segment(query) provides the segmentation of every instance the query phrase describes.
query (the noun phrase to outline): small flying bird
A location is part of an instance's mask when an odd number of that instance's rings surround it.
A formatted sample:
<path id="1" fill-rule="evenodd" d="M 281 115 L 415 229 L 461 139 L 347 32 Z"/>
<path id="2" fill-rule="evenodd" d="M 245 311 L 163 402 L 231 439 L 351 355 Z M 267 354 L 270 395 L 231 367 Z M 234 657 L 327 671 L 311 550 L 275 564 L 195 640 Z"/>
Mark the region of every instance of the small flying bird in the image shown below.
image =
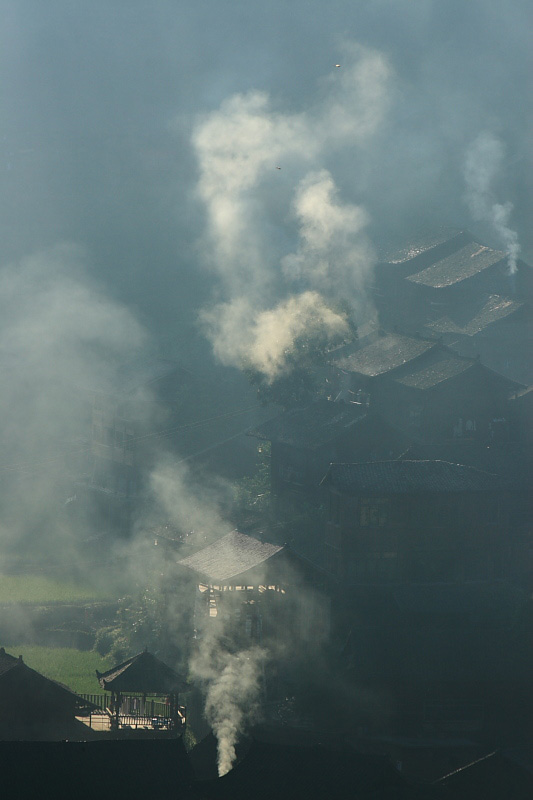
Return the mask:
<path id="1" fill-rule="evenodd" d="M 337 68 L 341 68 L 339 67 L 342 65 L 338 64 L 333 65 Z"/>
<path id="2" fill-rule="evenodd" d="M 281 170 L 281 167 L 280 166 L 276 166 L 277 171 L 278 170 Z"/>

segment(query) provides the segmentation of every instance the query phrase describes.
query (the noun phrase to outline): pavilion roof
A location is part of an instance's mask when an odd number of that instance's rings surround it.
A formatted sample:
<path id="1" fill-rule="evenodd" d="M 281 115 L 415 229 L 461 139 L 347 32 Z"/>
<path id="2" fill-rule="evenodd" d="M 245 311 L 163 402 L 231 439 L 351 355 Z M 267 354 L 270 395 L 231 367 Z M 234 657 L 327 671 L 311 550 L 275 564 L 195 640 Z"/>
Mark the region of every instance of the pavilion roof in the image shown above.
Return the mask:
<path id="1" fill-rule="evenodd" d="M 183 691 L 185 682 L 174 670 L 152 654 L 146 650 L 132 657 L 103 673 L 96 671 L 97 677 L 102 688 L 109 691 L 170 694 L 168 693 Z"/>

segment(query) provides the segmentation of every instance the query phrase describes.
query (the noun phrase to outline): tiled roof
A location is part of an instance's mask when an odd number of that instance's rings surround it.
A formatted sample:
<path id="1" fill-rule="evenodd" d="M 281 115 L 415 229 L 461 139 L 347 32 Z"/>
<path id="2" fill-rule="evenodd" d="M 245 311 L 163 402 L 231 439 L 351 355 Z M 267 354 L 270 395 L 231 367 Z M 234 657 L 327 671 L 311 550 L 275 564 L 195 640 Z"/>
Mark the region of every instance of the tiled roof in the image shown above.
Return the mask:
<path id="1" fill-rule="evenodd" d="M 447 351 L 439 349 L 429 363 L 420 368 L 415 365 L 394 379 L 396 383 L 421 390 L 429 389 L 454 377 L 474 367 L 478 362 L 474 359 L 459 356 Z"/>
<path id="2" fill-rule="evenodd" d="M 471 242 L 456 252 L 406 279 L 411 282 L 435 288 L 441 288 L 452 285 L 466 279 L 503 260 L 506 255 L 501 251 L 497 251 L 476 242 Z"/>
<path id="3" fill-rule="evenodd" d="M 524 307 L 523 303 L 498 295 L 490 295 L 479 309 L 464 309 L 461 314 L 454 315 L 455 319 L 445 316 L 431 322 L 427 323 L 426 327 L 437 334 L 450 333 L 474 336 L 494 323 L 506 318 Z"/>
<path id="4" fill-rule="evenodd" d="M 258 800 L 293 798 L 339 800 L 369 800 L 373 798 L 396 798 L 404 800 L 422 800 L 430 795 L 401 774 L 385 756 L 358 752 L 348 744 L 335 742 L 331 734 L 327 743 L 317 743 L 321 739 L 298 727 L 290 728 L 285 731 L 278 726 L 275 732 L 259 741 L 256 731 L 247 753 L 222 779 L 202 781 L 197 797 L 221 800 L 252 797 Z"/>
<path id="5" fill-rule="evenodd" d="M 379 258 L 381 262 L 392 264 L 401 264 L 409 261 L 447 242 L 451 242 L 458 237 L 467 237 L 472 236 L 466 232 L 451 228 L 442 228 L 440 230 L 416 234 L 400 244 L 396 246 L 382 248 L 379 252 Z"/>
<path id="6" fill-rule="evenodd" d="M 0 650 L 0 676 L 4 674 L 20 663 L 19 659 L 7 653 L 3 647 Z"/>
<path id="7" fill-rule="evenodd" d="M 344 371 L 364 375 L 368 377 L 374 377 L 391 371 L 417 358 L 437 346 L 437 342 L 398 334 L 390 334 L 380 338 L 375 342 L 347 357 L 336 361 L 335 365 Z"/>
<path id="8" fill-rule="evenodd" d="M 264 440 L 280 442 L 298 447 L 313 448 L 319 447 L 346 433 L 356 424 L 367 417 L 367 408 L 356 404 L 340 402 L 336 403 L 328 400 L 319 400 L 305 408 L 288 411 L 260 425 L 250 432 L 253 436 Z"/>
<path id="9" fill-rule="evenodd" d="M 144 651 L 134 656 L 122 663 L 103 673 L 96 671 L 97 677 L 102 688 L 113 691 L 147 692 L 164 694 L 183 690 L 186 682 L 171 668 L 151 653 Z"/>
<path id="10" fill-rule="evenodd" d="M 8 654 L 2 646 L 0 649 L 0 679 L 9 672 L 15 669 L 20 670 L 25 682 L 33 687 L 33 691 L 37 691 L 42 696 L 46 695 L 47 698 L 55 702 L 64 706 L 70 706 L 72 710 L 84 708 L 93 708 L 94 704 L 85 700 L 73 692 L 66 686 L 45 676 L 34 670 L 22 661 L 22 659 Z"/>
<path id="11" fill-rule="evenodd" d="M 121 799 L 152 798 L 159 800 L 191 800 L 192 792 L 190 786 L 193 776 L 182 737 L 149 739 L 145 735 L 141 738 L 85 740 L 41 741 L 0 741 L 2 793 L 6 799 L 48 797 L 57 800 L 64 798 L 83 800 L 92 797 Z M 84 724 L 84 730 L 91 731 Z"/>
<path id="12" fill-rule="evenodd" d="M 258 566 L 283 550 L 283 546 L 262 542 L 252 537 L 233 531 L 200 551 L 178 562 L 182 566 L 188 567 L 197 573 L 209 579 L 223 581 L 233 578 Z"/>
<path id="13" fill-rule="evenodd" d="M 484 798 L 484 800 L 492 800 L 503 797 L 514 798 L 514 800 L 529 800 L 533 795 L 533 775 L 531 770 L 514 761 L 501 752 L 495 751 L 443 777 L 436 782 L 435 786 L 443 800 L 463 800 L 475 798 Z"/>
<path id="14" fill-rule="evenodd" d="M 392 461 L 345 464 L 331 464 L 323 483 L 344 492 L 353 493 L 380 493 L 403 494 L 419 492 L 441 492 L 490 491 L 496 489 L 499 484 L 498 479 L 494 476 L 471 467 L 460 465 L 438 461 Z"/>
<path id="15" fill-rule="evenodd" d="M 446 444 L 412 444 L 398 460 L 439 460 L 451 463 L 469 466 L 490 474 L 499 476 L 516 489 L 525 488 L 531 484 L 532 464 L 531 456 L 523 445 L 517 442 L 510 442 L 488 446 L 480 446 L 472 442 L 460 440 Z"/>

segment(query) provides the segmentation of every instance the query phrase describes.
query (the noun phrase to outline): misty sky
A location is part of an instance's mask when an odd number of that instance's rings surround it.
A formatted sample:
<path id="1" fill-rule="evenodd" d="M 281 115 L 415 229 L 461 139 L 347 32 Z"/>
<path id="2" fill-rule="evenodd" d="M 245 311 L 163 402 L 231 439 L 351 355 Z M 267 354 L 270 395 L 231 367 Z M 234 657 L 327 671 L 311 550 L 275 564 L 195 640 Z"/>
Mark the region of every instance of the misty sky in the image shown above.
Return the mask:
<path id="1" fill-rule="evenodd" d="M 376 247 L 383 235 L 426 224 L 462 224 L 490 237 L 490 229 L 471 219 L 464 197 L 464 157 L 470 145 L 484 131 L 500 140 L 505 154 L 493 188 L 496 200 L 514 204 L 509 223 L 516 229 L 524 258 L 530 261 L 533 247 L 528 200 L 532 151 L 527 149 L 527 125 L 531 118 L 528 85 L 528 35 L 531 21 L 527 0 L 446 0 L 391 0 L 271 3 L 210 1 L 90 2 L 15 0 L 1 3 L 0 263 L 4 265 L 68 240 L 85 249 L 92 274 L 113 298 L 133 308 L 143 323 L 158 332 L 168 332 L 177 320 L 190 319 L 216 288 L 217 276 L 204 269 L 201 243 L 205 233 L 205 207 L 198 196 L 199 164 L 190 140 L 203 119 L 235 95 L 256 91 L 267 93 L 271 110 L 281 115 L 305 115 L 323 103 L 335 64 L 343 59 L 347 41 L 379 54 L 390 70 L 386 112 L 365 143 L 322 146 L 320 162 L 310 165 L 329 172 L 344 203 L 363 208 L 369 219 L 367 233 Z M 254 197 L 270 235 L 274 259 L 299 251 L 291 197 L 305 174 L 286 157 L 280 175 L 281 197 L 277 207 L 270 184 L 258 186 Z"/>

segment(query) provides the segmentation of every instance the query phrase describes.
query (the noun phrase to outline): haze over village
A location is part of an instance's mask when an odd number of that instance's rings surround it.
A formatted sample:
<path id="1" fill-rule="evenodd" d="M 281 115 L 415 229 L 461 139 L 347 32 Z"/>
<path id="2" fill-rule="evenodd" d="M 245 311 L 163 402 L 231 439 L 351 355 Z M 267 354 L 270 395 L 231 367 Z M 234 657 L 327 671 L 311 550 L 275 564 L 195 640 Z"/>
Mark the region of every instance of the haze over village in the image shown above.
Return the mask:
<path id="1" fill-rule="evenodd" d="M 530 18 L 525 0 L 496 6 L 488 1 L 390 0 L 276 3 L 72 3 L 2 2 L 2 117 L 0 141 L 0 781 L 12 797 L 302 798 L 472 798 L 521 800 L 533 796 L 532 690 L 533 554 L 531 504 L 533 254 L 527 65 Z"/>

